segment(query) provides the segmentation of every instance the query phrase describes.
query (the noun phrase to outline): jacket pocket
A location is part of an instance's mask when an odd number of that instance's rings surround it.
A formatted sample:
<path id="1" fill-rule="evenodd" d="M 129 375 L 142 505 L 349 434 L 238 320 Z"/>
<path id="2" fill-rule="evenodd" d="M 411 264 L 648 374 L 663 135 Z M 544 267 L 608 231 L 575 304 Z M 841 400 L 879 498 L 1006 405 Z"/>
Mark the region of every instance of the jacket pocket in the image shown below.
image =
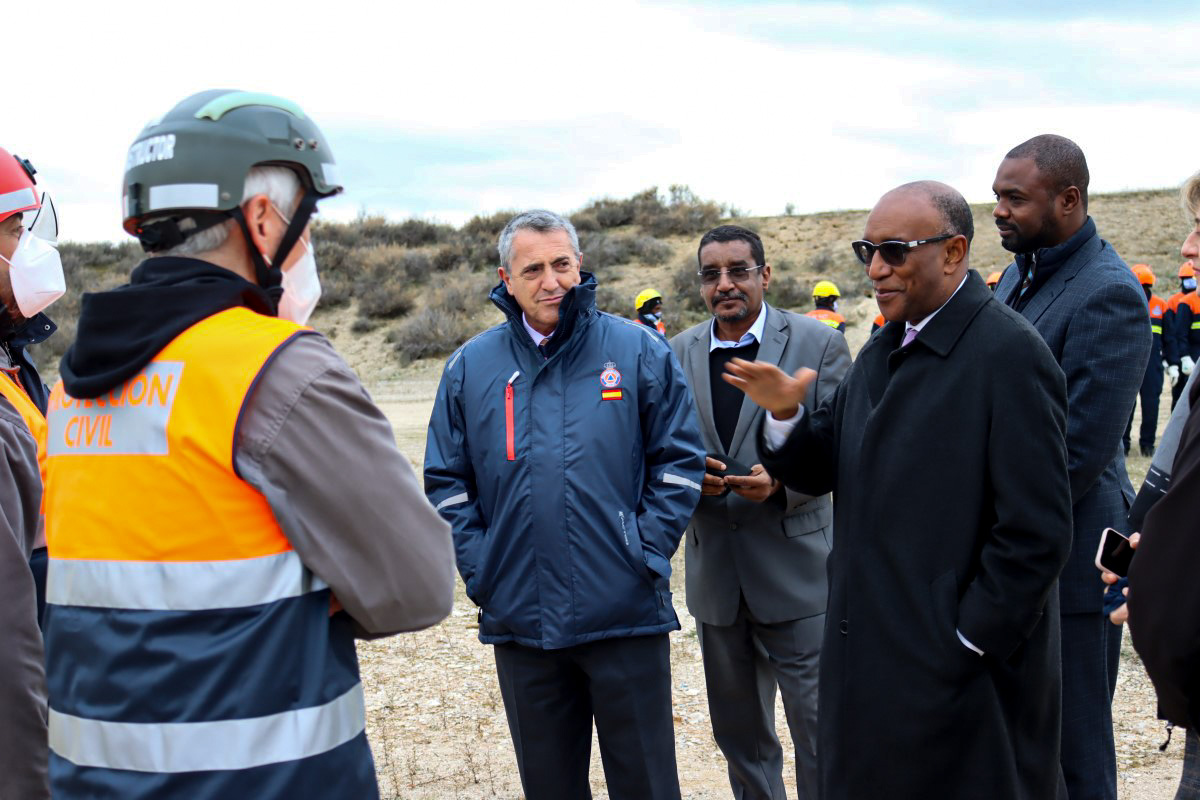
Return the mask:
<path id="1" fill-rule="evenodd" d="M 933 579 L 930 585 L 933 615 L 935 627 L 932 637 L 950 660 L 949 665 L 953 673 L 965 669 L 982 667 L 983 658 L 970 649 L 959 639 L 957 624 L 959 600 L 956 575 L 952 569 Z"/>
<path id="2" fill-rule="evenodd" d="M 618 519 L 618 535 L 620 539 L 621 548 L 627 562 L 634 571 L 638 575 L 652 586 L 662 577 L 648 563 L 647 555 L 642 542 L 636 516 L 633 512 L 619 511 L 617 515 Z M 670 569 L 668 564 L 665 568 L 668 574 Z"/>
<path id="3" fill-rule="evenodd" d="M 816 509 L 804 511 L 783 517 L 781 523 L 784 535 L 788 538 L 793 538 L 813 533 L 820 531 L 830 523 L 830 516 L 828 512 L 828 507 L 821 507 Z"/>

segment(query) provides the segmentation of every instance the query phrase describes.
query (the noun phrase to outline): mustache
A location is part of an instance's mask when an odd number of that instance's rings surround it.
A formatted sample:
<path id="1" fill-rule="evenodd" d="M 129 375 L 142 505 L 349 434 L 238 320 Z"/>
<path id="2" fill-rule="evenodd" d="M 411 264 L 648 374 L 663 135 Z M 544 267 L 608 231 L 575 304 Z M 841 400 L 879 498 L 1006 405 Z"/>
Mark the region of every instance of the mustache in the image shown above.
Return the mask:
<path id="1" fill-rule="evenodd" d="M 735 289 L 729 292 L 725 293 L 718 292 L 714 294 L 713 301 L 714 304 L 724 300 L 737 300 L 748 301 L 747 295 Z"/>
<path id="2" fill-rule="evenodd" d="M 1015 226 L 997 221 L 995 224 L 998 229 L 1003 230 L 1016 230 Z"/>

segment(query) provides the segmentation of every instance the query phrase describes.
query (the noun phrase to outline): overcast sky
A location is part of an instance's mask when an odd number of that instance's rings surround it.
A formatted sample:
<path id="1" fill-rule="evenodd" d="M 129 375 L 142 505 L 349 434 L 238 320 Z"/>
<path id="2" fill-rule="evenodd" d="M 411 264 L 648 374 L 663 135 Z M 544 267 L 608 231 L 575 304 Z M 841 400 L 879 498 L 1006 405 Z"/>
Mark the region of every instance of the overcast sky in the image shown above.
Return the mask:
<path id="1" fill-rule="evenodd" d="M 935 178 L 951 183 L 973 201 L 987 201 L 996 166 L 1008 148 L 1035 134 L 1052 131 L 1076 139 L 1088 156 L 1095 191 L 1175 186 L 1199 167 L 1200 2 L 1012 2 L 894 3 L 624 2 L 418 3 L 213 1 L 197 4 L 70 1 L 53 4 L 53 19 L 21 26 L 5 43 L 5 62 L 14 70 L 0 118 L 0 146 L 32 159 L 59 205 L 64 239 L 120 239 L 120 182 L 125 153 L 145 122 L 196 90 L 219 87 L 271 92 L 297 101 L 321 125 L 336 154 L 348 192 L 321 207 L 324 215 L 345 219 L 360 211 L 460 223 L 474 214 L 538 205 L 569 212 L 600 196 L 625 196 L 649 186 L 685 183 L 700 195 L 758 214 L 779 214 L 789 202 L 799 211 L 870 207 L 883 191 L 908 179 Z"/>

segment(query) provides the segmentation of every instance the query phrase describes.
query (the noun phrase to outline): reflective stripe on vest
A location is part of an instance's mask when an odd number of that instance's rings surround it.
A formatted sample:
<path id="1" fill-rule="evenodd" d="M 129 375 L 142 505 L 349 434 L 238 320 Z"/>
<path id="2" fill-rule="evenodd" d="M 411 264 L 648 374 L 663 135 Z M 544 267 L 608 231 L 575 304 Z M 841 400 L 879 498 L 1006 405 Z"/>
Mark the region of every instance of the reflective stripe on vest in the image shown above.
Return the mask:
<path id="1" fill-rule="evenodd" d="M 310 330 L 240 308 L 218 313 L 185 330 L 129 381 L 96 399 L 70 398 L 60 382 L 51 393 L 47 423 L 47 480 L 49 564 L 45 629 L 51 751 L 65 764 L 57 773 L 64 786 L 86 780 L 85 769 L 173 773 L 228 771 L 223 797 L 238 795 L 238 771 L 255 767 L 291 775 L 301 761 L 346 744 L 337 757 L 347 774 L 362 775 L 370 758 L 351 625 L 343 616 L 329 618 L 329 587 L 306 568 L 279 527 L 264 496 L 235 473 L 235 437 L 242 411 L 260 374 L 285 344 Z M 333 797 L 371 796 L 375 785 L 349 780 Z M 173 782 L 155 783 L 155 796 L 172 794 Z"/>
<path id="2" fill-rule="evenodd" d="M 1161 334 L 1162 330 L 1161 325 L 1152 324 L 1151 327 L 1152 334 Z"/>
<path id="3" fill-rule="evenodd" d="M 365 709 L 362 685 L 357 684 L 341 696 L 320 706 L 255 718 L 189 723 L 129 723 L 100 721 L 49 711 L 50 746 L 54 753 L 78 766 L 162 773 L 247 769 L 265 765 L 291 761 L 325 753 L 361 734 Z"/>

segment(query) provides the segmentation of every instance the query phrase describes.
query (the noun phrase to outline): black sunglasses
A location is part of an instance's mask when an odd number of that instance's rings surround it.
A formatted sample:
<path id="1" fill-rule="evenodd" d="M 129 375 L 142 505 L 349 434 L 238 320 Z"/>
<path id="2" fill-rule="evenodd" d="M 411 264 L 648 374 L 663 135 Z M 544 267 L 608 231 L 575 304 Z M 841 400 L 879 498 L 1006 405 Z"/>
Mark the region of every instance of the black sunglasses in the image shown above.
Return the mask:
<path id="1" fill-rule="evenodd" d="M 957 235 L 949 233 L 930 238 L 906 242 L 893 240 L 885 241 L 877 244 L 866 240 L 857 240 L 852 243 L 852 247 L 857 257 L 865 266 L 869 267 L 877 250 L 885 263 L 894 267 L 901 266 L 905 261 L 909 250 L 924 244 L 937 242 L 952 238 Z"/>

